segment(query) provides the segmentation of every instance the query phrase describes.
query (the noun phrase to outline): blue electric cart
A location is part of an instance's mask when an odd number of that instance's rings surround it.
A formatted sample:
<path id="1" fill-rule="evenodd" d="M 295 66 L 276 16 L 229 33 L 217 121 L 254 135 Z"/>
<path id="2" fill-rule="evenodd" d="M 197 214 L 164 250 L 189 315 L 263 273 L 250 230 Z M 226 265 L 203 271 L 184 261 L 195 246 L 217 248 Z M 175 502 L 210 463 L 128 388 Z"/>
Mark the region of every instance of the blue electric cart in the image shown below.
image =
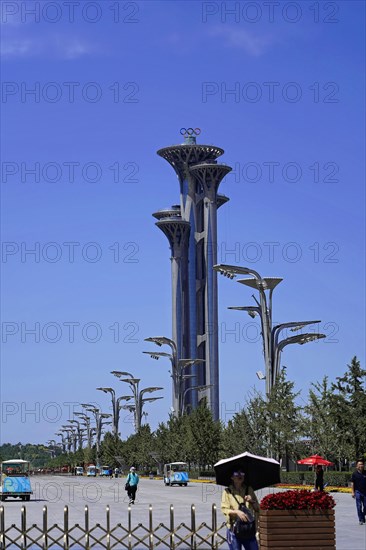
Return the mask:
<path id="1" fill-rule="evenodd" d="M 30 497 L 33 492 L 31 487 L 30 476 L 30 465 L 29 461 L 18 459 L 14 459 L 1 462 L 0 483 L 0 500 L 5 501 L 8 497 L 19 498 L 25 501 L 29 501 Z"/>
<path id="2" fill-rule="evenodd" d="M 188 471 L 188 467 L 187 463 L 183 462 L 176 462 L 172 463 L 164 464 L 164 473 L 163 477 L 165 486 L 179 485 L 183 486 L 187 486 L 189 479 Z"/>

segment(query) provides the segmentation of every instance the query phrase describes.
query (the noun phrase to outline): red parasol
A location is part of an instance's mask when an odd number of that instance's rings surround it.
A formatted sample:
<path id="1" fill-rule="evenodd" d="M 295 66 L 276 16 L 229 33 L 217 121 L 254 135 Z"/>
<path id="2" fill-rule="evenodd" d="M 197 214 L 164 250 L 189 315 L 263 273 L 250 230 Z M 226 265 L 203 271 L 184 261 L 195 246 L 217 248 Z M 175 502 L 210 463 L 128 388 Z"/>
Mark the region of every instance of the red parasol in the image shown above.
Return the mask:
<path id="1" fill-rule="evenodd" d="M 312 466 L 314 465 L 331 466 L 335 464 L 327 460 L 319 455 L 312 455 L 312 456 L 297 461 L 298 464 L 306 465 L 310 465 Z"/>

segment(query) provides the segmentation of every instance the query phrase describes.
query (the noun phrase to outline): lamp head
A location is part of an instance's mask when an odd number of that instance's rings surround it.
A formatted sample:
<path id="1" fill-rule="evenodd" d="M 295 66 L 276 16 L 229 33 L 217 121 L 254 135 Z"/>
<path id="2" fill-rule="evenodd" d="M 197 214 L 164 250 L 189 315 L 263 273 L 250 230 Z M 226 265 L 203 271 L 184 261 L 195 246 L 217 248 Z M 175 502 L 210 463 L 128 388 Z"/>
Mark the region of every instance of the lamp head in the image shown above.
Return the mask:
<path id="1" fill-rule="evenodd" d="M 306 344 L 306 343 L 314 341 L 321 339 L 326 338 L 326 335 L 321 333 L 317 334 L 308 333 L 301 336 L 300 335 L 301 340 L 299 342 L 300 345 Z"/>
<path id="2" fill-rule="evenodd" d="M 118 377 L 123 376 L 134 376 L 131 373 L 123 371 L 111 371 L 111 375 L 112 373 L 113 375 Z"/>
<path id="3" fill-rule="evenodd" d="M 244 267 L 238 266 L 219 264 L 218 264 L 213 267 L 213 269 L 229 279 L 234 279 L 236 275 L 243 274 L 249 274 L 253 271 L 249 269 Z"/>
<path id="4" fill-rule="evenodd" d="M 159 356 L 158 354 L 153 352 L 143 351 L 144 354 L 148 354 L 152 359 L 158 360 L 160 358 L 160 354 Z"/>
<path id="5" fill-rule="evenodd" d="M 155 391 L 163 390 L 165 388 L 161 387 L 147 387 L 149 388 L 144 388 L 142 391 L 142 392 L 147 393 L 151 393 Z"/>
<path id="6" fill-rule="evenodd" d="M 163 398 L 161 395 L 160 397 L 146 398 L 142 399 L 142 402 L 145 403 L 150 403 Z"/>
<path id="7" fill-rule="evenodd" d="M 129 378 L 127 379 L 120 379 L 121 382 L 125 382 L 131 384 L 135 384 L 139 383 L 141 379 L 133 378 Z"/>
<path id="8" fill-rule="evenodd" d="M 114 391 L 113 388 L 107 387 L 99 387 L 95 389 L 105 392 L 103 393 L 112 393 Z"/>
<path id="9" fill-rule="evenodd" d="M 154 343 L 159 346 L 165 345 L 169 345 L 176 353 L 176 343 L 171 339 L 164 336 L 159 336 L 161 337 L 150 337 L 145 339 L 145 341 L 153 342 Z"/>

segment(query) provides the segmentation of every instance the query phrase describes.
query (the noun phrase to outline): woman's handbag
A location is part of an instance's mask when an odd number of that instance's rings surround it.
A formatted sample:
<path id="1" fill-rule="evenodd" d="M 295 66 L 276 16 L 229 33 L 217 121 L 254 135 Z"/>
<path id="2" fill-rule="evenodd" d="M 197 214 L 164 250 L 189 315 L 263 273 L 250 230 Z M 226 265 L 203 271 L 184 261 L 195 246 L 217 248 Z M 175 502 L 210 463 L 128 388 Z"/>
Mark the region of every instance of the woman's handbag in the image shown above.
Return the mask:
<path id="1" fill-rule="evenodd" d="M 232 493 L 232 495 L 239 505 L 239 510 L 245 513 L 248 521 L 244 521 L 239 518 L 236 519 L 232 527 L 232 531 L 236 537 L 240 541 L 244 541 L 250 539 L 255 538 L 256 534 L 256 529 L 255 518 L 252 513 L 243 503 L 239 503 L 234 494 Z M 246 492 L 247 495 L 247 489 Z"/>
<path id="2" fill-rule="evenodd" d="M 250 510 L 242 504 L 240 504 L 239 509 L 244 512 L 247 517 L 247 521 L 244 521 L 239 518 L 237 518 L 233 526 L 233 532 L 238 540 L 242 541 L 254 538 L 256 534 L 255 520 Z"/>
<path id="3" fill-rule="evenodd" d="M 130 485 L 128 481 L 125 485 L 125 490 L 128 491 L 130 487 Z"/>

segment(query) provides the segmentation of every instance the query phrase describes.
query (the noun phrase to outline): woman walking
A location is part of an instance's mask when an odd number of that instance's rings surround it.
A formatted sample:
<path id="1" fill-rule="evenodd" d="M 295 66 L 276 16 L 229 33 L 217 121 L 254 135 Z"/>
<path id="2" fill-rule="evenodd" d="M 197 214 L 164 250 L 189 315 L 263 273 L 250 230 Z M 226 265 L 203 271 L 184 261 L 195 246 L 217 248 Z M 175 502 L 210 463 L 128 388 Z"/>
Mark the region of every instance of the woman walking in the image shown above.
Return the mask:
<path id="1" fill-rule="evenodd" d="M 129 504 L 134 504 L 137 488 L 139 481 L 139 477 L 136 471 L 135 467 L 131 467 L 128 475 L 126 479 L 126 486 L 128 483 L 127 493 L 130 500 L 129 499 Z"/>

